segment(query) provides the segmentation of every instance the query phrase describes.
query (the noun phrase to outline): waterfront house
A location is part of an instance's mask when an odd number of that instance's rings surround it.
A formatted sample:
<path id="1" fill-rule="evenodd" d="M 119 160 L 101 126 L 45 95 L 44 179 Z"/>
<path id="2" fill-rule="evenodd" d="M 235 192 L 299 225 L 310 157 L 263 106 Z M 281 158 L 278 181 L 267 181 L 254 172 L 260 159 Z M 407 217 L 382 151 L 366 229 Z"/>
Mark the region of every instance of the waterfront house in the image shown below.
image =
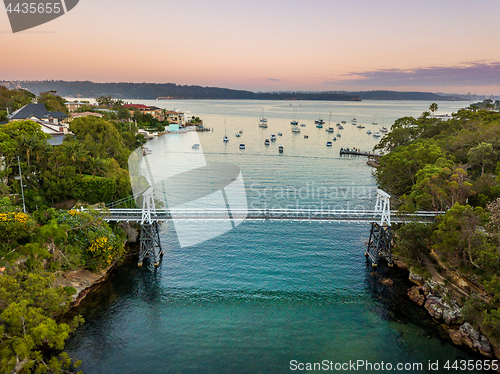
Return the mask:
<path id="1" fill-rule="evenodd" d="M 58 125 L 62 123 L 66 119 L 69 117 L 68 115 L 59 111 L 54 111 L 50 112 L 45 109 L 45 104 L 41 103 L 35 104 L 28 104 L 18 110 L 14 112 L 8 116 L 9 121 L 16 121 L 29 120 L 42 121 Z"/>
<path id="2" fill-rule="evenodd" d="M 78 109 L 86 105 L 90 105 L 89 103 L 85 103 L 76 101 L 72 102 L 66 102 L 65 105 L 70 112 L 74 112 Z"/>

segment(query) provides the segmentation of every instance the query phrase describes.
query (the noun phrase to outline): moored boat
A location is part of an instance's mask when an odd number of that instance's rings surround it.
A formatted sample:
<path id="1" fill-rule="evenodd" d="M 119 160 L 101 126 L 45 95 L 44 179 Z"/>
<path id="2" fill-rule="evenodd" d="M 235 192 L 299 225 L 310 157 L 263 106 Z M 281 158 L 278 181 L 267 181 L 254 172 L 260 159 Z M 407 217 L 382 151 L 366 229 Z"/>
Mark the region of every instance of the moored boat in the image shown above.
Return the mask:
<path id="1" fill-rule="evenodd" d="M 245 144 L 241 143 L 239 146 L 239 149 L 245 149 Z"/>
<path id="2" fill-rule="evenodd" d="M 279 145 L 278 147 L 279 153 L 283 153 L 284 148 L 283 145 Z"/>
<path id="3" fill-rule="evenodd" d="M 264 144 L 267 146 L 271 145 L 270 144 L 270 140 L 269 139 L 265 139 Z"/>
<path id="4" fill-rule="evenodd" d="M 332 142 L 331 141 L 327 141 L 326 144 L 327 147 L 331 147 L 332 146 Z"/>

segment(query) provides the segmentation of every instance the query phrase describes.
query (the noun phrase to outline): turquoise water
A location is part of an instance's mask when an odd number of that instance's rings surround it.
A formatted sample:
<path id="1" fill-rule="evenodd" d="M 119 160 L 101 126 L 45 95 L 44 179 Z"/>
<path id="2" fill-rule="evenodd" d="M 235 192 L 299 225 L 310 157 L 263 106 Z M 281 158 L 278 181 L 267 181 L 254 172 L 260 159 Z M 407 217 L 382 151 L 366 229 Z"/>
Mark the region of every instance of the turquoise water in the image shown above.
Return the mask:
<path id="1" fill-rule="evenodd" d="M 133 262 L 118 269 L 104 286 L 86 299 L 79 311 L 87 321 L 69 341 L 67 347 L 71 356 L 83 360 L 82 370 L 90 373 L 290 373 L 291 363 L 321 363 L 324 359 L 336 363 L 364 360 L 374 363 L 423 363 L 423 370 L 405 370 L 401 372 L 437 372 L 427 370 L 428 362 L 439 360 L 441 367 L 446 360 L 471 359 L 469 355 L 443 340 L 421 310 L 401 296 L 407 286 L 404 272 L 379 268 L 380 277 L 374 277 L 363 256 L 369 231 L 367 224 L 287 222 L 245 222 L 236 228 L 216 238 L 192 247 L 180 248 L 172 225 L 163 224 L 161 234 L 165 254 L 159 267 L 137 268 Z M 325 148 L 325 131 L 319 131 L 311 124 L 319 109 L 325 113 L 331 103 L 301 103 L 294 115 L 306 117 L 309 139 L 294 137 L 289 131 L 290 110 L 287 103 L 259 102 L 179 102 L 191 106 L 192 114 L 201 116 L 214 131 L 198 134 L 207 161 L 236 163 L 242 168 L 249 204 L 254 206 L 319 205 L 373 209 L 376 183 L 364 157 L 339 157 L 338 149 Z M 371 148 L 377 141 L 348 123 L 341 141 L 349 146 Z M 355 115 L 358 120 L 380 103 L 345 103 L 346 120 Z M 249 145 L 243 153 L 237 149 L 234 134 L 227 145 L 223 145 L 224 117 L 232 132 L 244 129 L 242 139 Z M 285 145 L 285 155 L 279 156 L 275 147 L 266 148 L 259 138 L 282 131 L 284 136 L 277 141 Z M 270 129 L 259 129 L 256 124 L 264 105 Z M 420 105 L 425 111 L 429 104 L 412 102 L 401 105 L 410 112 Z M 396 117 L 402 116 L 390 104 L 378 110 Z M 377 281 L 382 277 L 392 277 L 396 282 L 395 286 L 384 286 Z M 298 110 L 308 105 L 310 118 Z M 358 372 L 375 372 L 360 366 Z M 459 108 L 463 103 L 445 103 Z"/>

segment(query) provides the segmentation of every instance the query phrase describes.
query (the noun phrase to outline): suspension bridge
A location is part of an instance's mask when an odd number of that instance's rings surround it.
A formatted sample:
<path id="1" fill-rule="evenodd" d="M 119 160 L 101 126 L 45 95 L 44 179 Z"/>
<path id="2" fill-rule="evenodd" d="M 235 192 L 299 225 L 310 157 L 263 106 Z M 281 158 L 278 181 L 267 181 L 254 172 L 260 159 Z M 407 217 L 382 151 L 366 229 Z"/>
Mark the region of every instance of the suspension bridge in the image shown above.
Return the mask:
<path id="1" fill-rule="evenodd" d="M 142 192 L 142 208 L 114 208 L 119 204 L 125 203 L 134 197 L 129 197 L 120 201 L 112 203 L 110 207 L 98 210 L 102 218 L 109 222 L 126 222 L 139 223 L 141 227 L 140 239 L 139 266 L 142 266 L 144 259 L 150 259 L 157 267 L 163 254 L 159 233 L 159 223 L 173 221 L 174 223 L 185 222 L 229 222 L 235 228 L 234 221 L 288 221 L 311 222 L 328 222 L 371 223 L 371 228 L 367 248 L 365 254 L 371 260 L 372 266 L 376 267 L 380 259 L 386 260 L 388 264 L 392 266 L 391 248 L 393 240 L 391 228 L 391 224 L 395 223 L 418 222 L 425 223 L 432 222 L 440 212 L 419 211 L 405 214 L 390 209 L 390 202 L 391 196 L 378 188 L 375 206 L 373 210 L 340 210 L 318 209 L 245 209 L 215 208 L 156 208 L 153 188 Z"/>

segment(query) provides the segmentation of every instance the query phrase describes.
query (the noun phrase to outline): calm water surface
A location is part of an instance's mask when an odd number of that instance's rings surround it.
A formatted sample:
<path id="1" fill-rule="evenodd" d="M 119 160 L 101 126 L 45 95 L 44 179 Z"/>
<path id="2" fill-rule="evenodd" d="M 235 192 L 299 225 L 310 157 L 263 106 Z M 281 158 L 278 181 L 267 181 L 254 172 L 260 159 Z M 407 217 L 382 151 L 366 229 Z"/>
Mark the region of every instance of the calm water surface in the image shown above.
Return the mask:
<path id="1" fill-rule="evenodd" d="M 364 251 L 370 226 L 342 223 L 244 222 L 234 230 L 196 246 L 180 248 L 173 227 L 162 225 L 161 238 L 166 251 L 159 268 L 138 268 L 133 263 L 120 268 L 101 289 L 86 299 L 78 312 L 84 315 L 86 322 L 67 343 L 70 356 L 83 360 L 82 370 L 87 373 L 289 373 L 291 361 L 315 363 L 324 360 L 341 363 L 351 360 L 366 360 L 372 363 L 422 363 L 426 373 L 428 362 L 471 358 L 467 354 L 442 340 L 434 328 L 424 321 L 426 314 L 399 295 L 407 285 L 402 272 L 380 269 L 383 275 L 397 280 L 395 288 L 381 285 L 365 262 Z M 254 207 L 321 206 L 373 209 L 375 182 L 364 157 L 339 157 L 339 147 L 354 147 L 370 150 L 378 141 L 365 130 L 377 130 L 382 126 L 390 127 L 394 119 L 407 115 L 417 116 L 430 105 L 426 102 L 358 102 L 354 103 L 242 101 L 135 101 L 172 109 L 179 108 L 202 118 L 215 131 L 199 134 L 199 141 L 208 162 L 233 162 L 242 168 L 249 204 Z M 330 111 L 332 126 L 344 119 L 347 123 L 333 147 L 325 147 L 332 135 L 314 126 L 314 120 L 321 116 L 328 123 Z M 451 113 L 467 103 L 439 103 L 441 113 Z M 293 118 L 306 125 L 300 134 L 291 134 L 289 121 Z M 274 145 L 264 147 L 264 139 L 277 132 L 284 133 Z M 261 129 L 256 125 L 262 113 L 268 118 L 269 129 Z M 349 123 L 353 116 L 367 128 L 361 130 Z M 277 144 L 284 144 L 285 154 L 278 155 Z M 226 132 L 230 142 L 223 145 L 222 138 Z M 244 152 L 238 149 L 239 142 L 247 144 Z M 233 135 L 241 130 L 244 136 L 237 138 Z M 360 368 L 359 372 L 372 372 Z"/>

